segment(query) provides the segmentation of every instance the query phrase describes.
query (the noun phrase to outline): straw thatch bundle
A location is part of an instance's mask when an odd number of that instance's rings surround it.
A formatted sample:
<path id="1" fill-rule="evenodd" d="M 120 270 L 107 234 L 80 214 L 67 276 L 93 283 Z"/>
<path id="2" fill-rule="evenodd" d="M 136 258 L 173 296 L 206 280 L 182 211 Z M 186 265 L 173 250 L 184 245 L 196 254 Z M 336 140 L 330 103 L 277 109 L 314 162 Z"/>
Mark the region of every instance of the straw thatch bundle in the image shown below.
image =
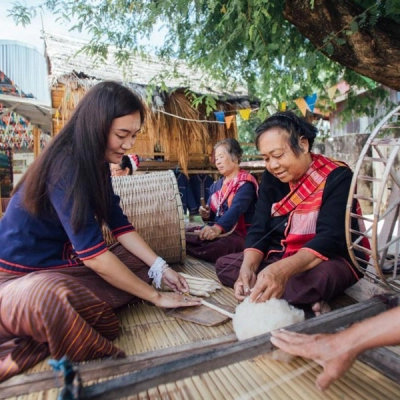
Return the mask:
<path id="1" fill-rule="evenodd" d="M 187 173 L 187 167 L 190 150 L 193 145 L 201 146 L 208 140 L 208 132 L 204 123 L 195 122 L 199 119 L 199 112 L 193 108 L 190 102 L 183 92 L 173 92 L 165 101 L 164 108 L 167 113 L 182 117 L 182 119 L 162 113 L 158 113 L 158 125 L 160 133 L 160 143 L 166 155 L 170 156 L 175 153 L 178 162 L 184 172 Z"/>

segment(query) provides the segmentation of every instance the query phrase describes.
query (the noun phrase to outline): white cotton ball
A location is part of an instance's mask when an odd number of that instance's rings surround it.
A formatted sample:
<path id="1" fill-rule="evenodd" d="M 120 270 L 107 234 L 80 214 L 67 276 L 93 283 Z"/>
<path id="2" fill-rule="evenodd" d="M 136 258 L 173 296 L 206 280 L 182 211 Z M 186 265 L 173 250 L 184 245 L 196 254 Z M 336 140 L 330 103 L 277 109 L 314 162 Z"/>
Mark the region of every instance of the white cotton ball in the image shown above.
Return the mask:
<path id="1" fill-rule="evenodd" d="M 247 297 L 242 303 L 237 306 L 233 319 L 233 325 L 236 335 L 239 340 L 243 340 L 269 332 L 295 323 L 304 321 L 305 318 L 304 311 L 291 306 L 286 300 L 280 299 L 270 299 L 263 303 L 249 303 Z"/>

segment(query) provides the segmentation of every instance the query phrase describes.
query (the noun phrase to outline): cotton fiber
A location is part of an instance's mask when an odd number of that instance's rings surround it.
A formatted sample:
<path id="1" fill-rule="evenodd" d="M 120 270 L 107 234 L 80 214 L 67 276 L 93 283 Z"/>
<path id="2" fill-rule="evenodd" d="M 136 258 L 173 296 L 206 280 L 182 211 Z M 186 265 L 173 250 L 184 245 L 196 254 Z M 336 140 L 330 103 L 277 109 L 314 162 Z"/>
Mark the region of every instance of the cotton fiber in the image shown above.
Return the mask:
<path id="1" fill-rule="evenodd" d="M 305 318 L 304 311 L 291 306 L 286 300 L 280 299 L 270 299 L 263 303 L 249 303 L 248 296 L 243 302 L 236 307 L 236 311 L 233 320 L 233 326 L 238 340 L 244 340 L 256 336 L 300 322 L 304 321 Z"/>

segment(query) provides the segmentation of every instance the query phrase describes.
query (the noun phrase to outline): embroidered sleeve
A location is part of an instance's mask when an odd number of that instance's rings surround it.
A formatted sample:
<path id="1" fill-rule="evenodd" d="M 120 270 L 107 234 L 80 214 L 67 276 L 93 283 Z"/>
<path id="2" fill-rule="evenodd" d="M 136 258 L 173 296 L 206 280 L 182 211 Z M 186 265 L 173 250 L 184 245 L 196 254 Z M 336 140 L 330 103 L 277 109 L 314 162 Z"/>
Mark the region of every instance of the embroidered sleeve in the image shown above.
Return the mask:
<path id="1" fill-rule="evenodd" d="M 111 196 L 111 207 L 108 226 L 109 225 L 110 229 L 116 238 L 117 237 L 128 232 L 134 231 L 135 229 L 129 221 L 127 217 L 124 213 L 120 205 L 120 197 L 113 192 Z"/>
<path id="2" fill-rule="evenodd" d="M 95 217 L 93 212 L 91 212 L 87 215 L 85 224 L 80 231 L 75 233 L 71 223 L 71 219 L 72 201 L 66 202 L 66 198 L 65 191 L 59 183 L 51 190 L 50 199 L 52 204 L 65 231 L 75 250 L 81 259 L 88 259 L 96 256 L 106 251 L 107 249 L 100 227 Z"/>

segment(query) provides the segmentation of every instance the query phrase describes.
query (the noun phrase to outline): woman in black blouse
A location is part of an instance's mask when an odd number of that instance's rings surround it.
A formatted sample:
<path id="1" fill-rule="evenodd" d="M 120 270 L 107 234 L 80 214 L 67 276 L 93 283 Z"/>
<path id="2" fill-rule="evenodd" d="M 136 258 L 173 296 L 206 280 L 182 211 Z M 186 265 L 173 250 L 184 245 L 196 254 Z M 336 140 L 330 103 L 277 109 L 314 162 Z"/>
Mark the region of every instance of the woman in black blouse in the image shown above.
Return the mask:
<path id="1" fill-rule="evenodd" d="M 350 168 L 345 164 L 310 152 L 318 129 L 290 111 L 273 115 L 257 128 L 256 145 L 265 161 L 266 169 L 261 182 L 256 210 L 252 225 L 247 235 L 244 253 L 238 253 L 219 258 L 216 264 L 217 275 L 223 284 L 234 288 L 237 299 L 242 300 L 249 294 L 251 301 L 261 302 L 273 298 L 283 298 L 293 304 L 311 304 L 316 315 L 328 310 L 327 302 L 355 283 L 361 275 L 352 264 L 347 250 L 345 238 L 345 212 L 352 175 Z"/>

